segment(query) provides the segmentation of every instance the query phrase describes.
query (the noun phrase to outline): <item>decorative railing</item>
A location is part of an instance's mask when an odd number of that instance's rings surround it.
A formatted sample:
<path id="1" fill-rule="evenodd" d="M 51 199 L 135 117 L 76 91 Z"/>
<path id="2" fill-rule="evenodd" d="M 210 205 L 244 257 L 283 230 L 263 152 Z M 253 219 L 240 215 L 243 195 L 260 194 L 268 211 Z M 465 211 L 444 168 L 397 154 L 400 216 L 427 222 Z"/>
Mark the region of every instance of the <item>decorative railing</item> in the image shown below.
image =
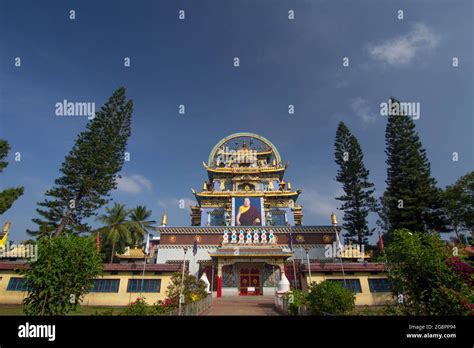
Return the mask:
<path id="1" fill-rule="evenodd" d="M 275 235 L 273 229 L 267 230 L 254 228 L 256 229 L 238 229 L 224 230 L 223 239 L 223 244 L 276 244 L 276 240 Z"/>
<path id="2" fill-rule="evenodd" d="M 209 309 L 210 309 L 212 301 L 212 295 L 209 295 L 203 299 L 199 301 L 193 302 L 182 306 L 181 309 L 177 308 L 167 313 L 165 315 L 176 316 L 196 316 L 201 315 Z"/>

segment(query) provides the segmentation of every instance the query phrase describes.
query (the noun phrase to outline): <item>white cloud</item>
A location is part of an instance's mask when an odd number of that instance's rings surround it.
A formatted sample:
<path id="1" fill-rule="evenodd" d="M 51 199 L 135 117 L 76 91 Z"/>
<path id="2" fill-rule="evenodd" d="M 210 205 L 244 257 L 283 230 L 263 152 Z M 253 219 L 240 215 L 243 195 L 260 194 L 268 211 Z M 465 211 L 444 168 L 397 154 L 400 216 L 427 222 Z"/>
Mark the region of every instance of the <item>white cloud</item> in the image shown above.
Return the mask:
<path id="1" fill-rule="evenodd" d="M 440 37 L 428 27 L 421 23 L 416 23 L 411 31 L 404 35 L 402 35 L 383 41 L 376 45 L 372 44 L 369 45 L 368 49 L 370 56 L 374 59 L 388 64 L 394 66 L 400 66 L 409 64 L 421 52 L 431 51 L 439 45 Z"/>
<path id="2" fill-rule="evenodd" d="M 129 176 L 125 175 L 121 175 L 121 177 L 117 178 L 118 190 L 129 193 L 133 194 L 137 194 L 145 191 L 149 191 L 152 189 L 152 185 L 151 181 L 144 176 L 139 174 L 133 174 Z"/>
<path id="3" fill-rule="evenodd" d="M 356 116 L 360 118 L 364 123 L 370 123 L 375 121 L 377 117 L 375 113 L 371 111 L 369 102 L 362 97 L 358 97 L 350 101 L 350 107 Z"/>
<path id="4" fill-rule="evenodd" d="M 322 217 L 326 219 L 329 225 L 331 212 L 337 213 L 337 207 L 341 204 L 334 198 L 342 195 L 343 193 L 342 189 L 337 189 L 334 193 L 330 195 L 322 194 L 318 190 L 314 188 L 304 190 L 298 202 L 304 206 L 303 211 L 305 214 Z"/>

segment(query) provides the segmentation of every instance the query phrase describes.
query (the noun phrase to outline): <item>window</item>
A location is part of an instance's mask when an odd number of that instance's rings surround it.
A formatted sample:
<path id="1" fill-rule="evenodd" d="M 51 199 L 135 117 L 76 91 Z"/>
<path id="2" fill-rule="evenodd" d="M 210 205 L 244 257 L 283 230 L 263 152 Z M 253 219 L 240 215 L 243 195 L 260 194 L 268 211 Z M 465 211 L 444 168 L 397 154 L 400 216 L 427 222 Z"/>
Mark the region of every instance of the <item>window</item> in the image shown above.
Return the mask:
<path id="1" fill-rule="evenodd" d="M 120 280 L 118 279 L 94 279 L 94 282 L 90 292 L 118 292 Z"/>
<path id="2" fill-rule="evenodd" d="M 161 283 L 161 279 L 129 279 L 128 284 L 127 292 L 160 292 Z"/>
<path id="3" fill-rule="evenodd" d="M 391 292 L 391 288 L 389 280 L 385 278 L 380 278 L 382 279 L 368 279 L 369 286 L 370 292 L 374 293 L 383 292 Z"/>
<path id="4" fill-rule="evenodd" d="M 287 221 L 286 212 L 285 210 L 278 209 L 274 209 L 271 211 L 271 215 L 272 223 L 274 226 L 283 226 L 287 225 Z"/>
<path id="5" fill-rule="evenodd" d="M 344 282 L 344 279 L 329 279 L 329 281 L 332 281 L 337 282 L 340 284 L 344 287 L 350 290 L 355 293 L 360 293 L 362 292 L 360 283 L 359 279 L 346 279 Z"/>
<path id="6" fill-rule="evenodd" d="M 209 211 L 210 220 L 209 218 L 210 226 L 225 226 L 224 215 L 224 210 L 218 209 L 215 210 L 210 212 Z"/>
<path id="7" fill-rule="evenodd" d="M 26 279 L 18 277 L 14 277 L 10 278 L 7 288 L 8 291 L 28 291 L 28 287 Z"/>

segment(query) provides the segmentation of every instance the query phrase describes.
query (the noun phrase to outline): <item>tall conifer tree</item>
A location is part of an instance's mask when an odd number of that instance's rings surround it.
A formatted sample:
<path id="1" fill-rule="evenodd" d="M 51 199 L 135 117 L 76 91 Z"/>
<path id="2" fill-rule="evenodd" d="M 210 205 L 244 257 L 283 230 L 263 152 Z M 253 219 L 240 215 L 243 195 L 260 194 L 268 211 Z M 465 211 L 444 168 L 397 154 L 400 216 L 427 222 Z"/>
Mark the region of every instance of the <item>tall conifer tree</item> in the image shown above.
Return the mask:
<path id="1" fill-rule="evenodd" d="M 368 180 L 369 172 L 365 167 L 363 160 L 363 154 L 358 141 L 356 137 L 352 135 L 344 123 L 340 122 L 336 133 L 335 146 L 335 160 L 339 167 L 336 178 L 336 180 L 343 185 L 344 195 L 336 198 L 343 202 L 340 209 L 344 211 L 344 219 L 343 228 L 347 231 L 344 236 L 347 239 L 360 245 L 368 243 L 368 237 L 374 232 L 369 229 L 367 222 L 368 212 L 376 210 L 376 201 L 373 196 L 374 190 L 374 184 Z"/>
<path id="2" fill-rule="evenodd" d="M 22 195 L 24 191 L 24 187 L 17 187 L 15 188 L 10 188 L 0 191 L 0 215 L 7 211 L 18 198 Z M 10 147 L 7 141 L 0 139 L 0 174 L 8 164 L 9 163 L 4 160 L 8 153 L 10 149 Z"/>
<path id="3" fill-rule="evenodd" d="M 440 231 L 445 229 L 444 218 L 441 208 L 441 192 L 436 186 L 436 180 L 431 177 L 430 164 L 415 128 L 415 122 L 401 110 L 399 101 L 391 97 L 392 106 L 398 104 L 395 108 L 401 111 L 397 113 L 390 109 L 385 136 L 387 161 L 386 159 L 387 169 L 386 190 L 381 200 L 383 207 L 381 211 L 381 217 L 388 232 L 404 228 L 417 232 L 435 230 Z"/>
<path id="4" fill-rule="evenodd" d="M 65 159 L 60 170 L 62 175 L 56 180 L 54 187 L 46 192 L 47 198 L 42 202 L 38 203 L 39 207 L 37 211 L 41 217 L 32 220 L 39 225 L 38 231 L 27 231 L 34 236 L 54 235 L 58 236 L 64 233 L 78 233 L 91 231 L 89 226 L 82 219 L 95 215 L 97 210 L 109 201 L 109 192 L 117 187 L 116 178 L 124 163 L 124 156 L 128 139 L 131 134 L 131 119 L 133 108 L 133 104 L 131 100 L 126 101 L 125 88 L 119 87 L 90 122 L 86 125 L 86 130 L 80 133 L 72 149 Z"/>

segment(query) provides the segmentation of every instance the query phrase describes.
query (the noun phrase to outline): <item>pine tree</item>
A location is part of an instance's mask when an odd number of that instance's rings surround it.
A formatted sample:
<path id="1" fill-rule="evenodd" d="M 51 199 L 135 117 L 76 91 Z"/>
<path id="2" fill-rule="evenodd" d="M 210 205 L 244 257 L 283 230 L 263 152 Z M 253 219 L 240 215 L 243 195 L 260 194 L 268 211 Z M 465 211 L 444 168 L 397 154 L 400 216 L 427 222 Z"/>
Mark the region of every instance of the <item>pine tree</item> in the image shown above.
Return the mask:
<path id="1" fill-rule="evenodd" d="M 128 138 L 131 134 L 131 117 L 133 109 L 132 100 L 126 101 L 125 88 L 119 87 L 96 115 L 87 125 L 85 130 L 79 134 L 72 149 L 65 159 L 60 170 L 62 175 L 56 180 L 54 187 L 46 192 L 47 198 L 42 202 L 38 203 L 39 207 L 37 211 L 41 217 L 32 220 L 39 226 L 38 231 L 27 231 L 34 236 L 54 235 L 58 236 L 64 233 L 75 233 L 90 232 L 90 227 L 82 220 L 96 214 L 97 209 L 109 202 L 109 192 L 117 187 L 116 180 L 124 162 L 124 156 Z"/>
<path id="2" fill-rule="evenodd" d="M 427 159 L 425 150 L 415 129 L 415 125 L 412 119 L 403 112 L 396 113 L 391 111 L 389 115 L 385 134 L 386 140 L 387 169 L 386 190 L 381 200 L 382 208 L 381 218 L 388 232 L 404 228 L 417 232 L 433 230 L 440 231 L 444 229 L 444 216 L 441 209 L 442 207 L 441 192 L 436 186 L 436 180 L 431 177 L 430 164 Z M 400 110 L 400 103 L 391 97 L 392 106 L 398 104 Z"/>
<path id="3" fill-rule="evenodd" d="M 344 123 L 340 122 L 336 133 L 335 146 L 335 162 L 339 165 L 336 180 L 343 185 L 344 195 L 336 198 L 343 202 L 340 209 L 344 211 L 344 219 L 343 228 L 347 231 L 344 235 L 345 238 L 360 245 L 368 244 L 368 237 L 374 232 L 368 229 L 367 219 L 369 212 L 376 210 L 376 201 L 373 196 L 374 190 L 374 184 L 368 180 L 369 172 L 365 167 L 363 160 L 363 154 L 358 141 L 356 137 L 352 135 Z"/>
<path id="4" fill-rule="evenodd" d="M 24 187 L 17 187 L 15 188 L 10 188 L 0 191 L 0 215 L 9 209 L 12 205 L 24 192 Z M 3 170 L 9 163 L 4 160 L 8 153 L 10 149 L 10 147 L 7 141 L 0 139 L 0 174 Z"/>
<path id="5" fill-rule="evenodd" d="M 443 192 L 444 204 L 443 204 L 446 215 L 449 229 L 455 232 L 458 241 L 461 241 L 459 232 L 465 230 L 474 229 L 474 171 L 471 171 L 458 179 L 453 185 L 448 185 Z"/>

